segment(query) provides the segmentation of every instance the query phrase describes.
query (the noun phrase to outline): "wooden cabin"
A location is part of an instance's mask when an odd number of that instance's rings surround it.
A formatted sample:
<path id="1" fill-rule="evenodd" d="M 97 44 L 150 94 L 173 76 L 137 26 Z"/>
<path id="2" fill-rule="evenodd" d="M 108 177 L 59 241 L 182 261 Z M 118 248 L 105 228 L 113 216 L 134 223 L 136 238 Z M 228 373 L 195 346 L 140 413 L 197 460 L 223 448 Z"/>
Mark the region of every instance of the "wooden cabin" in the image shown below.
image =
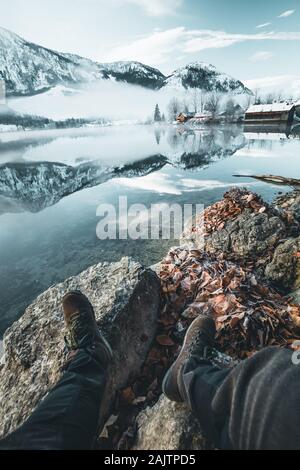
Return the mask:
<path id="1" fill-rule="evenodd" d="M 194 116 L 194 114 L 190 113 L 181 113 L 177 116 L 176 121 L 179 123 L 184 123 L 193 118 Z"/>
<path id="2" fill-rule="evenodd" d="M 246 112 L 245 117 L 245 124 L 275 124 L 282 123 L 291 124 L 295 120 L 300 120 L 300 102 L 294 103 L 285 101 L 276 103 L 259 105 L 254 105 L 250 106 Z"/>
<path id="3" fill-rule="evenodd" d="M 181 113 L 177 116 L 176 121 L 179 123 L 185 123 L 189 121 L 194 124 L 207 122 L 211 122 L 213 118 L 212 115 L 205 113 L 192 113 L 184 114 L 186 113 Z"/>

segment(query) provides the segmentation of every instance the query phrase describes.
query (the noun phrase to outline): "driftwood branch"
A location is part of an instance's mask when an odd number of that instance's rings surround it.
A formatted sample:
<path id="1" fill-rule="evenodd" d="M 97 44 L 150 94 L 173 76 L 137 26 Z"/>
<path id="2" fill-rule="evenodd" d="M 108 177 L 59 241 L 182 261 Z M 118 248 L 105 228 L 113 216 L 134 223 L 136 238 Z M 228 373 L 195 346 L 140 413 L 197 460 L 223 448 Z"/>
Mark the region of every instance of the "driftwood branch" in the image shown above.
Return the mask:
<path id="1" fill-rule="evenodd" d="M 237 177 L 247 177 L 259 180 L 268 183 L 283 186 L 281 185 L 289 186 L 296 190 L 300 191 L 300 179 L 289 178 L 280 176 L 268 175 L 236 175 L 238 174 L 232 176 Z"/>

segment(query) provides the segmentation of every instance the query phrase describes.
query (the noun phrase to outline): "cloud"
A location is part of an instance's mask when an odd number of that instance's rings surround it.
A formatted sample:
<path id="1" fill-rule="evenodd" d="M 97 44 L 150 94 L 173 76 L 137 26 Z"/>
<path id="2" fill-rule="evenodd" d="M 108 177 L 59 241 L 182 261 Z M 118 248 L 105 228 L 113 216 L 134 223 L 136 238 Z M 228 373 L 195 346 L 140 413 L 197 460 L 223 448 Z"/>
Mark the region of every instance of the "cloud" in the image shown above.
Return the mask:
<path id="1" fill-rule="evenodd" d="M 258 29 L 259 29 L 267 27 L 271 25 L 273 23 L 269 22 L 265 22 L 267 23 L 260 24 L 255 27 Z"/>
<path id="2" fill-rule="evenodd" d="M 191 53 L 196 52 L 207 49 L 222 48 L 228 47 L 236 43 L 241 42 L 241 35 L 235 34 L 231 34 L 224 32 L 220 31 L 206 30 L 199 30 L 191 33 L 191 38 L 186 37 L 186 41 L 183 48 L 185 52 L 189 52 Z"/>
<path id="3" fill-rule="evenodd" d="M 297 98 L 299 97 L 300 79 L 300 75 L 287 74 L 286 75 L 270 76 L 263 77 L 255 79 L 245 80 L 243 82 L 247 87 L 253 90 L 260 90 L 262 94 L 272 92 L 280 91 L 284 91 L 285 97 L 289 92 L 291 97 Z"/>
<path id="4" fill-rule="evenodd" d="M 278 16 L 278 18 L 285 18 L 290 16 L 294 14 L 296 10 L 289 10 L 285 11 Z"/>
<path id="5" fill-rule="evenodd" d="M 182 0 L 124 0 L 130 3 L 136 5 L 144 10 L 145 13 L 150 16 L 160 16 L 173 14 L 175 10 L 179 8 L 182 4 Z"/>
<path id="6" fill-rule="evenodd" d="M 183 54 L 193 53 L 208 49 L 214 49 L 230 47 L 232 45 L 249 41 L 300 41 L 300 32 L 260 32 L 255 34 L 231 33 L 215 30 L 187 30 L 185 27 L 181 26 L 175 28 L 163 31 L 154 31 L 150 35 L 137 39 L 130 44 L 117 46 L 104 59 L 108 61 L 119 60 L 135 60 L 148 63 L 149 65 L 158 66 L 170 60 L 171 54 L 176 54 L 177 57 Z"/>
<path id="7" fill-rule="evenodd" d="M 178 40 L 184 40 L 186 32 L 184 26 L 163 31 L 156 31 L 148 36 L 138 39 L 130 44 L 119 46 L 112 50 L 104 60 L 135 60 L 145 62 L 150 65 L 159 65 L 169 60 L 169 55 L 178 49 Z"/>
<path id="8" fill-rule="evenodd" d="M 274 55 L 272 52 L 268 51 L 260 51 L 252 55 L 249 59 L 250 60 L 254 62 L 261 61 L 265 61 L 271 59 Z"/>
<path id="9" fill-rule="evenodd" d="M 162 194 L 166 194 L 181 195 L 182 191 L 177 187 L 177 183 L 171 179 L 169 175 L 162 173 L 157 173 L 151 174 L 141 177 L 133 178 L 128 179 L 126 178 L 115 179 L 115 182 L 122 185 L 136 189 L 140 189 L 150 191 L 154 191 Z"/>
<path id="10" fill-rule="evenodd" d="M 200 30 L 192 32 L 194 38 L 187 40 L 184 46 L 184 50 L 187 52 L 195 52 L 212 48 L 224 48 L 236 44 L 248 41 L 267 41 L 272 40 L 293 41 L 300 40 L 300 32 L 268 32 L 253 34 L 247 34 L 229 33 L 221 31 L 207 30 Z"/>
<path id="11" fill-rule="evenodd" d="M 286 83 L 294 78 L 294 76 L 290 75 L 280 75 L 278 76 L 268 76 L 260 78 L 247 80 L 244 81 L 244 82 L 248 88 L 249 87 L 252 89 L 270 89 L 275 87 L 277 88 L 286 84 Z"/>

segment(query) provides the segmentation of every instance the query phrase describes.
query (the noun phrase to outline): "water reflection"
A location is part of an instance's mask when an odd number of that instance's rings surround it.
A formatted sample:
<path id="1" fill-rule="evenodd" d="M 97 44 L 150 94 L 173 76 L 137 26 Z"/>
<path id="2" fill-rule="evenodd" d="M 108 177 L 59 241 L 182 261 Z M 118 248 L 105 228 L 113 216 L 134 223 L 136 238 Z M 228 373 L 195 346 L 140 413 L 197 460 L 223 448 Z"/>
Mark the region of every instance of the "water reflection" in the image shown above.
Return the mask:
<path id="1" fill-rule="evenodd" d="M 213 128 L 199 132 L 188 129 L 158 126 L 148 129 L 140 126 L 118 135 L 118 145 L 120 157 L 115 155 L 115 132 L 104 138 L 105 150 L 101 146 L 101 138 L 104 134 L 85 136 L 78 134 L 62 137 L 56 134 L 46 135 L 36 138 L 36 134 L 27 136 L 22 140 L 1 142 L 0 147 L 1 160 L 8 160 L 0 166 L 0 213 L 26 211 L 37 212 L 60 201 L 64 197 L 88 187 L 97 186 L 115 177 L 127 177 L 144 176 L 160 169 L 168 163 L 173 166 L 188 169 L 205 167 L 213 162 L 232 155 L 247 143 L 241 129 L 218 129 Z M 156 149 L 145 140 L 141 146 L 140 135 L 146 132 L 149 141 L 149 131 L 153 133 L 157 148 Z M 133 161 L 131 155 L 127 156 L 128 138 L 133 142 L 136 135 L 135 157 Z M 52 162 L 49 157 L 53 154 L 52 148 L 55 142 L 56 160 Z M 86 145 L 84 158 L 79 156 L 82 143 Z M 74 162 L 73 143 L 75 138 L 77 155 Z M 157 153 L 150 153 L 157 149 Z"/>
<path id="2" fill-rule="evenodd" d="M 0 283 L 1 293 L 0 316 L 0 335 L 17 318 L 22 314 L 26 306 L 40 293 L 51 285 L 77 273 L 91 265 L 101 261 L 117 261 L 123 256 L 131 256 L 146 265 L 158 262 L 175 240 L 117 240 L 99 241 L 96 236 L 97 217 L 96 210 L 99 203 L 109 203 L 117 205 L 119 196 L 127 196 L 129 205 L 142 202 L 148 208 L 155 203 L 184 204 L 188 203 L 208 205 L 221 198 L 226 189 L 237 184 L 253 188 L 267 200 L 271 200 L 278 188 L 246 178 L 250 174 L 269 174 L 300 177 L 299 152 L 299 129 L 267 129 L 232 127 L 190 129 L 183 126 L 141 126 L 129 127 L 123 126 L 118 128 L 68 130 L 61 132 L 37 132 L 0 134 Z M 237 182 L 235 174 L 243 175 Z"/>

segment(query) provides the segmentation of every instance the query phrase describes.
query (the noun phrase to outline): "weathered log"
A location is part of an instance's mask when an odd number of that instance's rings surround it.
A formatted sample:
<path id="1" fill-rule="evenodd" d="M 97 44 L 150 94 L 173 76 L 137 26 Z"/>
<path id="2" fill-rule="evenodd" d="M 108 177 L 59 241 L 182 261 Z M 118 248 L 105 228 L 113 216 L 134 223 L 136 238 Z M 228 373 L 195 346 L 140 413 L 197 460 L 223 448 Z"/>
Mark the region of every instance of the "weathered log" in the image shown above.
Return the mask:
<path id="1" fill-rule="evenodd" d="M 290 178 L 281 176 L 269 175 L 239 175 L 237 174 L 232 176 L 237 177 L 247 177 L 259 180 L 264 182 L 282 186 L 283 185 L 289 186 L 295 189 L 296 190 L 300 190 L 300 179 Z"/>

